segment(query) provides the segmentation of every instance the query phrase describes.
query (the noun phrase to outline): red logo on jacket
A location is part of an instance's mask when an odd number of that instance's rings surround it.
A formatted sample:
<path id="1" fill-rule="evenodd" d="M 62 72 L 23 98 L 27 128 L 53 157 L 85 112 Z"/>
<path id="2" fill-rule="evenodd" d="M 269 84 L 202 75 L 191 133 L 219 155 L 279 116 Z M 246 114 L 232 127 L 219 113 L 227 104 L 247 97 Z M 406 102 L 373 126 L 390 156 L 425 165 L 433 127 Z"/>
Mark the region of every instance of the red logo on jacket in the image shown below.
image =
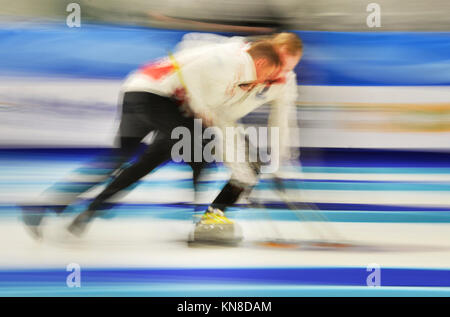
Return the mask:
<path id="1" fill-rule="evenodd" d="M 148 64 L 145 65 L 139 69 L 140 72 L 156 80 L 158 80 L 174 72 L 175 69 L 171 62 L 167 60 L 159 60 L 161 61 L 152 62 Z"/>

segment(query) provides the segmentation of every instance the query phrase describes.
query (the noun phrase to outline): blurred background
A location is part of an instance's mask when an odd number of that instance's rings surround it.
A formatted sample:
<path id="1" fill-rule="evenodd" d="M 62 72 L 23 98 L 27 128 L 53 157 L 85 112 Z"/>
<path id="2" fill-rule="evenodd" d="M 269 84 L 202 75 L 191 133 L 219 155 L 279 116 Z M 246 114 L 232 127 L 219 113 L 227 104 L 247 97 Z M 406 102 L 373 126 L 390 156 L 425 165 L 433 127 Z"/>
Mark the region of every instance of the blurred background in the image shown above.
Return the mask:
<path id="1" fill-rule="evenodd" d="M 450 95 L 450 2 L 444 0 L 420 1 L 376 1 L 380 9 L 380 27 L 370 27 L 371 1 L 315 0 L 248 0 L 156 0 L 10 1 L 0 0 L 0 235 L 0 295 L 52 296 L 56 294 L 174 296 L 213 295 L 256 296 L 347 295 L 449 295 L 450 281 Z M 287 250 L 256 248 L 189 248 L 183 243 L 192 224 L 193 202 L 189 168 L 171 163 L 144 179 L 109 212 L 114 219 L 98 221 L 84 241 L 72 241 L 60 233 L 66 217 L 50 217 L 47 238 L 40 244 L 35 243 L 23 229 L 17 204 L 31 201 L 48 187 L 112 146 L 117 126 L 119 89 L 126 75 L 144 63 L 167 54 L 187 32 L 211 32 L 227 35 L 257 36 L 283 30 L 296 32 L 304 41 L 304 56 L 296 69 L 299 94 L 297 105 L 299 142 L 290 145 L 301 149 L 300 166 L 284 166 L 290 193 L 296 200 L 313 204 L 358 247 L 350 250 Z M 267 238 L 304 239 L 308 230 L 280 200 L 271 189 L 269 180 L 263 179 L 254 192 L 265 208 L 249 208 L 246 200 L 230 211 L 230 216 L 243 224 L 247 242 Z M 205 178 L 200 202 L 205 205 L 217 194 L 227 177 L 227 170 L 218 165 Z M 86 283 L 78 292 L 64 286 L 68 263 L 79 263 L 86 273 Z M 382 288 L 367 288 L 366 281 L 368 263 L 378 263 L 383 269 Z M 268 107 L 263 106 L 243 120 L 247 124 L 257 125 L 266 123 Z M 71 2 L 80 6 L 80 27 L 68 27 L 67 20 L 74 9 L 66 10 Z M 75 213 L 97 192 L 98 188 L 84 196 L 68 215 Z M 72 186 L 80 185 L 80 178 L 75 177 Z"/>
<path id="2" fill-rule="evenodd" d="M 114 1 L 79 1 L 82 26 L 70 28 L 66 23 L 72 10 L 66 10 L 70 1 L 19 1 L 1 6 L 0 93 L 3 105 L 1 145 L 20 145 L 97 146 L 110 145 L 117 102 L 117 90 L 123 78 L 141 64 L 166 54 L 188 31 L 217 32 L 228 35 L 259 35 L 281 30 L 297 31 L 305 43 L 304 57 L 297 69 L 300 96 L 298 106 L 303 147 L 449 148 L 448 127 L 449 41 L 448 3 L 444 1 L 423 2 L 377 1 L 381 9 L 380 27 L 368 27 L 367 20 L 372 11 L 367 11 L 368 1 L 316 1 L 312 4 L 306 1 L 248 1 L 244 4 L 232 1 L 217 1 L 208 5 L 202 1 Z M 251 120 L 264 120 L 267 108 L 250 115 Z M 46 116 L 46 127 L 38 121 L 26 119 Z M 54 111 L 73 114 L 63 118 Z M 7 103 L 20 106 L 6 108 Z M 31 111 L 22 111 L 25 107 L 31 107 Z M 64 135 L 58 132 L 63 125 Z"/>
<path id="3" fill-rule="evenodd" d="M 149 18 L 149 14 L 156 14 L 177 19 L 185 19 L 216 24 L 269 27 L 282 25 L 288 28 L 302 30 L 337 31 L 368 31 L 365 21 L 368 15 L 366 9 L 371 2 L 367 1 L 325 0 L 312 1 L 294 0 L 250 0 L 243 3 L 236 0 L 172 0 L 168 1 L 156 0 L 152 1 L 138 0 L 131 0 L 126 2 L 119 0 L 112 0 L 108 1 L 96 0 L 70 1 L 44 0 L 32 1 L 20 0 L 12 2 L 1 0 L 1 14 L 3 19 L 13 21 L 22 21 L 29 22 L 38 20 L 57 21 L 61 22 L 67 17 L 66 8 L 69 3 L 78 3 L 82 8 L 82 19 L 86 22 L 148 26 L 168 28 L 178 28 L 172 21 L 168 22 L 160 21 L 155 18 Z M 433 0 L 425 3 L 417 0 L 410 1 L 402 0 L 396 1 L 380 0 L 375 2 L 383 9 L 383 31 L 449 31 L 448 13 L 450 4 L 444 0 Z M 190 23 L 184 23 L 183 29 L 192 28 L 198 29 L 198 25 L 194 26 Z M 212 28 L 204 26 L 209 30 Z"/>

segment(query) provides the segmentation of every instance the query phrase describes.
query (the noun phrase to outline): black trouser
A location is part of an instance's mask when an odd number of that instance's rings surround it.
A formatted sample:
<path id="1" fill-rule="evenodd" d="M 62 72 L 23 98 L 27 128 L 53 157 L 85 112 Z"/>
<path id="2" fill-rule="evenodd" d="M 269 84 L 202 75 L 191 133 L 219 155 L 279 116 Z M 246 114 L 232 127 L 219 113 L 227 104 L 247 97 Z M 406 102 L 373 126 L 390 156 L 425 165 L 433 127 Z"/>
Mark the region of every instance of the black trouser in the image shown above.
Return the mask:
<path id="1" fill-rule="evenodd" d="M 102 207 L 105 201 L 122 190 L 133 184 L 164 162 L 171 158 L 171 149 L 173 145 L 178 140 L 172 140 L 170 136 L 173 129 L 180 126 L 186 127 L 190 130 L 193 137 L 194 120 L 183 116 L 174 102 L 168 98 L 145 93 L 129 93 L 126 100 L 131 104 L 136 104 L 131 109 L 139 109 L 137 113 L 139 117 L 130 121 L 135 121 L 142 122 L 144 126 L 151 127 L 151 131 L 157 131 L 157 134 L 153 142 L 134 164 L 124 169 L 94 200 L 89 206 L 88 210 L 96 210 Z M 214 208 L 218 208 L 224 211 L 228 207 L 235 203 L 246 189 L 251 189 L 231 179 L 223 188 L 211 205 Z M 192 159 L 188 164 L 192 167 L 194 176 L 193 179 L 195 192 L 197 188 L 199 175 L 207 163 L 203 161 L 194 163 Z M 256 175 L 259 175 L 260 171 L 261 162 L 259 161 L 251 164 Z M 202 145 L 201 142 L 195 142 L 195 140 L 191 140 L 191 146 Z M 251 145 L 247 139 L 246 144 L 247 151 Z M 140 105 L 144 105 L 144 109 L 139 110 Z M 190 152 L 194 153 L 195 147 Z M 248 150 L 246 156 L 248 157 Z"/>
<path id="2" fill-rule="evenodd" d="M 231 206 L 239 199 L 243 192 L 247 190 L 249 192 L 251 191 L 252 187 L 241 183 L 234 179 L 230 179 L 222 189 L 220 193 L 216 197 L 210 206 L 213 208 L 217 208 L 225 212 L 227 208 Z M 246 158 L 248 163 L 252 169 L 256 177 L 260 176 L 261 171 L 261 167 L 262 163 L 259 153 L 257 157 L 257 162 L 248 162 L 249 158 L 249 152 L 251 147 L 253 151 L 258 150 L 249 142 L 248 138 L 245 139 L 246 145 Z"/>
<path id="3" fill-rule="evenodd" d="M 124 99 L 124 107 L 123 116 L 120 128 L 122 134 L 132 137 L 134 132 L 138 136 L 145 131 L 147 135 L 151 131 L 157 132 L 153 141 L 135 163 L 122 170 L 113 180 L 93 201 L 88 208 L 90 210 L 96 210 L 100 208 L 105 201 L 114 195 L 133 184 L 163 163 L 171 159 L 171 153 L 172 147 L 178 140 L 171 139 L 172 130 L 178 127 L 187 127 L 191 132 L 192 139 L 194 136 L 194 118 L 184 116 L 175 101 L 169 98 L 145 92 L 130 92 L 125 94 Z M 200 162 L 194 162 L 193 158 L 187 163 L 192 167 L 194 176 L 194 188 L 196 188 L 201 171 L 206 164 L 203 160 Z M 202 141 L 191 139 L 191 154 L 194 153 L 196 145 L 202 147 Z M 135 123 L 136 126 L 129 125 L 130 122 Z"/>
<path id="4" fill-rule="evenodd" d="M 115 142 L 117 146 L 84 165 L 80 168 L 74 171 L 66 178 L 54 184 L 46 190 L 45 194 L 48 200 L 46 205 L 56 207 L 55 211 L 59 212 L 72 203 L 83 193 L 109 178 L 113 172 L 117 171 L 122 165 L 133 157 L 139 148 L 143 139 L 155 128 L 145 119 L 149 112 L 149 102 L 155 102 L 149 93 L 138 93 L 132 92 L 124 94 L 120 108 L 120 123 Z M 79 184 L 76 186 L 72 186 L 74 176 Z M 89 181 L 79 182 L 79 178 L 89 178 Z M 96 177 L 95 181 L 90 180 L 94 174 Z M 60 197 L 60 193 L 64 193 L 64 198 Z"/>

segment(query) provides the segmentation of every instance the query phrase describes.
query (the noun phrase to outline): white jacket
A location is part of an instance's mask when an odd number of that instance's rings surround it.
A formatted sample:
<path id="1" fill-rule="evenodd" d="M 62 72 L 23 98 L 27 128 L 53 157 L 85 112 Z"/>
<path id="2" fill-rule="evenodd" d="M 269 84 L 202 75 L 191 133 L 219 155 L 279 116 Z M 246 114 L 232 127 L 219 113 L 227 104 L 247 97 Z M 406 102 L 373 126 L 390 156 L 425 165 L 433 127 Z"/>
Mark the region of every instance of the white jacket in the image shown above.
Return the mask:
<path id="1" fill-rule="evenodd" d="M 271 103 L 269 125 L 280 128 L 280 154 L 282 159 L 290 157 L 289 145 L 291 137 L 290 133 L 296 126 L 295 104 L 297 97 L 297 89 L 296 76 L 293 71 L 288 74 L 284 83 L 273 84 L 269 86 L 259 85 L 249 92 L 239 87 L 240 84 L 249 83 L 257 79 L 253 60 L 247 52 L 249 45 L 243 38 L 234 38 L 214 37 L 220 40 L 215 43 L 206 41 L 202 42 L 195 38 L 195 45 L 191 45 L 184 40 L 180 44 L 181 49 L 172 55 L 179 67 L 180 72 L 177 72 L 171 58 L 167 57 L 153 63 L 146 65 L 130 75 L 126 80 L 123 86 L 123 91 L 145 91 L 169 97 L 175 97 L 185 102 L 193 112 L 207 114 L 213 121 L 215 126 L 223 128 L 237 125 L 237 121 L 263 104 Z"/>

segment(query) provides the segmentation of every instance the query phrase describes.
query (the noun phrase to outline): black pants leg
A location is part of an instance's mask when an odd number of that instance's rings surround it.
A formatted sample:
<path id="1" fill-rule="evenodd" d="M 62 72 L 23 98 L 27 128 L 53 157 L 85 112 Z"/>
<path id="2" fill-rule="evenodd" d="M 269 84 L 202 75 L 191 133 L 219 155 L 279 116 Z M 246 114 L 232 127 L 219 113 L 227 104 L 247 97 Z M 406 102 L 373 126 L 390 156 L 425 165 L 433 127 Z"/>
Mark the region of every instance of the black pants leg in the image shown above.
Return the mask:
<path id="1" fill-rule="evenodd" d="M 215 199 L 211 205 L 212 208 L 217 208 L 223 211 L 226 211 L 226 208 L 232 206 L 239 198 L 246 188 L 242 186 L 236 185 L 229 181 L 223 188 L 222 190 Z"/>
<path id="2" fill-rule="evenodd" d="M 191 136 L 194 137 L 194 119 L 184 117 L 175 103 L 171 99 L 147 93 L 135 93 L 137 98 L 143 100 L 147 113 L 140 119 L 146 122 L 157 133 L 154 141 L 148 147 L 145 153 L 134 163 L 119 173 L 116 177 L 94 200 L 89 206 L 88 210 L 94 211 L 100 208 L 105 201 L 136 182 L 160 165 L 171 158 L 171 150 L 176 141 L 170 138 L 173 129 L 180 126 L 187 127 L 191 132 Z M 206 163 L 202 161 L 200 162 L 188 162 L 192 168 L 194 173 L 194 187 L 197 187 L 199 176 Z M 194 145 L 200 145 L 191 139 L 192 148 L 191 153 L 195 153 Z"/>
<path id="3" fill-rule="evenodd" d="M 243 192 L 247 190 L 250 191 L 253 187 L 246 186 L 232 179 L 226 183 L 226 184 L 210 206 L 213 208 L 217 208 L 225 212 L 227 208 L 231 206 L 239 199 Z M 249 163 L 252 169 L 256 176 L 259 176 L 261 169 L 261 161 L 259 157 L 259 160 L 256 162 Z M 246 157 L 248 161 L 249 155 L 249 150 L 251 146 L 255 152 L 254 146 L 246 138 Z"/>
<path id="4" fill-rule="evenodd" d="M 120 108 L 120 126 L 116 138 L 116 146 L 104 154 L 98 156 L 81 167 L 73 171 L 63 179 L 57 182 L 47 189 L 43 194 L 46 200 L 46 205 L 53 208 L 54 211 L 61 212 L 69 205 L 73 203 L 80 195 L 101 183 L 111 177 L 122 165 L 133 157 L 139 148 L 142 138 L 146 137 L 154 128 L 142 119 L 145 109 L 143 102 L 132 93 L 125 93 Z M 71 186 L 74 181 L 74 178 L 83 185 Z M 85 177 L 89 174 L 89 181 L 84 182 L 79 179 Z M 94 174 L 95 180 L 91 181 Z"/>
<path id="5" fill-rule="evenodd" d="M 168 145 L 170 142 L 166 139 L 162 139 L 162 138 L 151 144 L 145 153 L 133 164 L 123 170 L 94 200 L 89 206 L 90 210 L 99 210 L 105 201 L 121 191 L 127 188 L 141 179 L 151 172 L 157 167 L 170 159 L 170 148 L 168 152 Z M 201 173 L 206 164 L 203 161 L 198 163 L 191 163 L 189 164 L 193 170 L 193 178 L 194 192 L 197 193 L 198 189 L 198 180 Z"/>
<path id="6" fill-rule="evenodd" d="M 89 206 L 88 210 L 98 210 L 106 200 L 135 183 L 140 179 L 152 171 L 161 164 L 170 159 L 171 152 L 170 151 L 170 145 L 171 141 L 164 135 L 159 135 L 147 149 L 145 153 L 139 157 L 137 161 L 128 167 L 122 170 L 118 176 L 99 194 Z"/>

